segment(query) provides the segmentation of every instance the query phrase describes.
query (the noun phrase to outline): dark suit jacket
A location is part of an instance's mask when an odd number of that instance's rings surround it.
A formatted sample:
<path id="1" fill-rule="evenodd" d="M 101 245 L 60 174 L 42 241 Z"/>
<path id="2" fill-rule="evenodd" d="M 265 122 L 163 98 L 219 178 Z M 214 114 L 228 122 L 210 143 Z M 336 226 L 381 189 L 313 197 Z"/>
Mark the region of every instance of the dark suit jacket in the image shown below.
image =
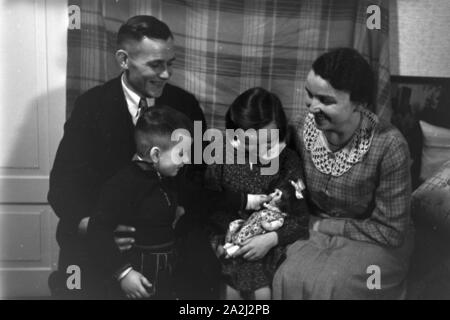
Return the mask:
<path id="1" fill-rule="evenodd" d="M 64 129 L 64 135 L 58 149 L 53 168 L 50 175 L 50 189 L 48 195 L 49 202 L 56 214 L 60 218 L 57 230 L 57 240 L 62 250 L 66 248 L 72 252 L 83 247 L 77 234 L 79 222 L 85 217 L 91 216 L 99 196 L 100 189 L 104 182 L 132 160 L 131 158 L 135 152 L 135 145 L 133 139 L 133 133 L 134 127 L 128 109 L 122 87 L 120 76 L 104 84 L 91 89 L 77 98 L 72 114 L 65 124 Z M 161 96 L 155 100 L 157 104 L 165 104 L 187 115 L 190 119 L 202 121 L 204 131 L 206 127 L 205 118 L 196 98 L 191 94 L 175 86 L 167 84 Z"/>

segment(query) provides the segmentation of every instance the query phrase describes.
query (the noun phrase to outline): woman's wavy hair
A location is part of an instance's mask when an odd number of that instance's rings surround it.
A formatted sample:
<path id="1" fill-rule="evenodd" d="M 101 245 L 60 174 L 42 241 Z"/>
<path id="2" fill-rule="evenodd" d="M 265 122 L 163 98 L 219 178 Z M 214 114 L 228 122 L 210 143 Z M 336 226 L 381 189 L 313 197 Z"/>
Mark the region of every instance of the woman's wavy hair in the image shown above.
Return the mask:
<path id="1" fill-rule="evenodd" d="M 374 73 L 370 65 L 357 50 L 350 48 L 338 48 L 327 52 L 318 57 L 313 63 L 312 68 L 315 74 L 328 81 L 334 89 L 344 91 L 350 94 L 350 100 L 355 103 L 361 104 L 365 104 L 373 106 L 375 102 L 376 83 Z"/>

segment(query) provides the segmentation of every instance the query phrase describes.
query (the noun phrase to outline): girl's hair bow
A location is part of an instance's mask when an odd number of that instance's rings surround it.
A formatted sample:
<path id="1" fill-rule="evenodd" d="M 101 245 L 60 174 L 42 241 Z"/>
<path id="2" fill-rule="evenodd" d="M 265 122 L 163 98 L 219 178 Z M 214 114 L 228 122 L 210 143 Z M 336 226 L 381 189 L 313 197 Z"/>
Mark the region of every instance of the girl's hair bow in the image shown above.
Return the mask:
<path id="1" fill-rule="evenodd" d="M 305 186 L 302 180 L 302 179 L 299 178 L 295 183 L 293 180 L 288 180 L 295 189 L 295 195 L 297 199 L 302 199 L 304 198 L 302 192 L 305 188 Z"/>

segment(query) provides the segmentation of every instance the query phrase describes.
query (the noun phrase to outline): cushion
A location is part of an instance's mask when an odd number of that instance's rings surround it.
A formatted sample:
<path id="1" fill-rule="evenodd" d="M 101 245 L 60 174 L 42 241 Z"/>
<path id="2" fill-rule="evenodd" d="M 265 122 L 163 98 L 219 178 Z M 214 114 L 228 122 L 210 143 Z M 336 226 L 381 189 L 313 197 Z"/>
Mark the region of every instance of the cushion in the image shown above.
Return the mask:
<path id="1" fill-rule="evenodd" d="M 431 177 L 439 168 L 444 162 L 450 159 L 450 129 L 435 126 L 423 121 L 419 121 L 423 135 L 423 148 L 422 155 L 421 174 L 420 176 L 423 181 Z"/>
<path id="2" fill-rule="evenodd" d="M 420 221 L 430 225 L 435 230 L 444 235 L 449 236 L 450 234 L 450 161 L 447 161 L 412 194 L 412 214 L 416 221 Z"/>

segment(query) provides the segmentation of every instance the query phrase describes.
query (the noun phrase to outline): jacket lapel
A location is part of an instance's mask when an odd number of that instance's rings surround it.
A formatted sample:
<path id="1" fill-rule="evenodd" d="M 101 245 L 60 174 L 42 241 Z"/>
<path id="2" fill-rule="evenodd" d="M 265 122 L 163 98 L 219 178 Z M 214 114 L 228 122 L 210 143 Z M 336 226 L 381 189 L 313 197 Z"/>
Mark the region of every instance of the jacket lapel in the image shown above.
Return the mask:
<path id="1" fill-rule="evenodd" d="M 118 151 L 130 160 L 135 151 L 134 141 L 133 137 L 134 127 L 128 109 L 122 87 L 121 80 L 121 76 L 120 76 L 105 84 L 104 98 L 102 102 L 101 114 L 102 120 L 98 122 L 100 124 L 101 130 L 109 145 L 110 149 Z"/>

